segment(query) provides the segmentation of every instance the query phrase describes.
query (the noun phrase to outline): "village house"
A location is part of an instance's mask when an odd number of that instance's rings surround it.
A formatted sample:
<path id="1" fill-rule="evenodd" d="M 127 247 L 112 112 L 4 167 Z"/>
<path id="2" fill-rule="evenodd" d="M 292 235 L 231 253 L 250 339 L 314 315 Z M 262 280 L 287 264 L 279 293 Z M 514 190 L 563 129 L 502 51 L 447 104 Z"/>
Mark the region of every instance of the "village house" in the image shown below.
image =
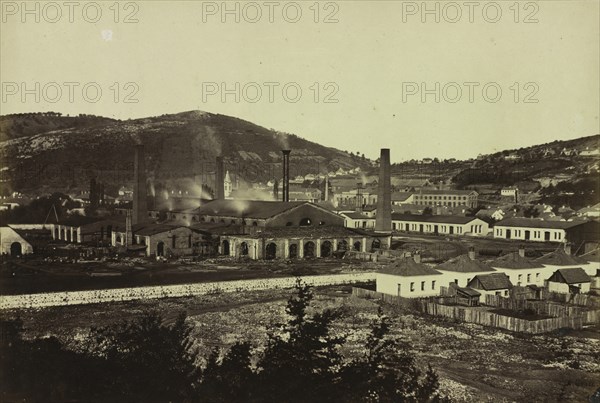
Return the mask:
<path id="1" fill-rule="evenodd" d="M 415 254 L 412 258 L 408 257 L 403 258 L 379 270 L 376 275 L 376 291 L 387 294 L 410 298 L 426 297 L 439 295 L 442 277 L 440 272 L 422 263 L 419 254 Z"/>
<path id="2" fill-rule="evenodd" d="M 451 259 L 437 266 L 436 268 L 443 276 L 441 285 L 448 286 L 452 283 L 460 287 L 466 287 L 469 282 L 476 276 L 482 274 L 486 274 L 491 272 L 495 272 L 495 269 L 484 263 L 476 259 L 474 248 L 470 248 L 469 253 Z"/>
<path id="3" fill-rule="evenodd" d="M 488 274 L 476 275 L 467 285 L 468 288 L 475 289 L 483 296 L 488 295 L 509 296 L 509 293 L 513 286 L 508 276 L 504 273 L 492 273 Z"/>
<path id="4" fill-rule="evenodd" d="M 514 285 L 521 286 L 534 285 L 539 286 L 543 286 L 551 271 L 539 262 L 534 261 L 526 257 L 524 248 L 519 248 L 518 252 L 513 252 L 502 256 L 489 263 L 489 265 L 498 271 L 506 274 Z"/>
<path id="5" fill-rule="evenodd" d="M 547 286 L 549 291 L 554 292 L 572 294 L 586 293 L 590 291 L 591 278 L 587 275 L 583 269 L 579 268 L 574 268 L 570 269 L 557 269 L 547 281 Z"/>
<path id="6" fill-rule="evenodd" d="M 495 238 L 545 242 L 570 242 L 576 244 L 586 241 L 593 241 L 598 239 L 598 223 L 594 222 L 578 221 L 554 221 L 529 218 L 514 217 L 501 220 L 495 224 L 493 232 Z"/>

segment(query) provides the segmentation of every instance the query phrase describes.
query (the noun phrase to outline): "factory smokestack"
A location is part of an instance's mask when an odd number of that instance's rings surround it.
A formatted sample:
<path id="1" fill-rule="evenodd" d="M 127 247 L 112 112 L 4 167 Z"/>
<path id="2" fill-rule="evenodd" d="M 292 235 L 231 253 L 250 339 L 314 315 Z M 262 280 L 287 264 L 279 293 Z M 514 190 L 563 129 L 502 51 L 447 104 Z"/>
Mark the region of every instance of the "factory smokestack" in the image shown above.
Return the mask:
<path id="1" fill-rule="evenodd" d="M 291 151 L 292 150 L 282 150 L 283 158 L 283 184 L 282 188 L 283 192 L 283 201 L 288 203 L 289 199 L 289 158 Z"/>
<path id="2" fill-rule="evenodd" d="M 144 145 L 139 144 L 135 146 L 134 173 L 133 206 L 133 211 L 132 224 L 139 224 L 147 221 L 148 214 L 147 211 L 147 201 L 146 178 L 145 168 Z"/>
<path id="3" fill-rule="evenodd" d="M 220 200 L 225 199 L 224 184 L 224 165 L 222 156 L 218 156 L 216 159 L 215 183 L 215 199 Z"/>
<path id="4" fill-rule="evenodd" d="M 391 192 L 390 149 L 381 149 L 380 160 L 377 207 L 375 230 L 377 232 L 391 232 Z"/>

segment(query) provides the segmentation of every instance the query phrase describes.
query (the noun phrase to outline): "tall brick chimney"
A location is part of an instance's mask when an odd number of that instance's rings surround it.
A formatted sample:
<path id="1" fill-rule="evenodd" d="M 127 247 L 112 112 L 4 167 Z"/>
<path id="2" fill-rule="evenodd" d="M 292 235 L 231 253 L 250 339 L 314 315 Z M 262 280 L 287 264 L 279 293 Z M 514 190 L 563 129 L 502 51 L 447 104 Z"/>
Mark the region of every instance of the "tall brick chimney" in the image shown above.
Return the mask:
<path id="1" fill-rule="evenodd" d="M 283 199 L 284 203 L 289 201 L 289 157 L 292 150 L 282 150 L 283 160 L 283 182 L 282 187 Z"/>
<path id="2" fill-rule="evenodd" d="M 225 199 L 224 182 L 224 165 L 222 156 L 216 156 L 215 183 L 215 200 L 221 200 Z"/>
<path id="3" fill-rule="evenodd" d="M 377 207 L 375 229 L 376 232 L 391 232 L 391 182 L 390 153 L 390 149 L 381 149 L 380 160 Z"/>
<path id="4" fill-rule="evenodd" d="M 139 144 L 135 146 L 134 173 L 133 206 L 133 211 L 132 224 L 134 225 L 146 222 L 148 217 L 147 206 L 147 198 L 146 179 L 145 166 L 144 145 Z"/>

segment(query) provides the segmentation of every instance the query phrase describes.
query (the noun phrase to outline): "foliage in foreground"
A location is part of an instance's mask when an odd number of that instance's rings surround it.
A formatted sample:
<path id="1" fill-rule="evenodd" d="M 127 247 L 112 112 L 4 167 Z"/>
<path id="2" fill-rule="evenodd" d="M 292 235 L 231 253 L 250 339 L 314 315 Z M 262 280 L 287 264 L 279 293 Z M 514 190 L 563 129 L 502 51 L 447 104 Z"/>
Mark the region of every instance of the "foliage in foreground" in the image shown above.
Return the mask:
<path id="1" fill-rule="evenodd" d="M 298 281 L 295 294 L 289 299 L 286 309 L 289 319 L 286 323 L 270 327 L 268 340 L 260 354 L 253 354 L 253 346 L 247 342 L 239 342 L 222 354 L 217 349 L 209 356 L 207 364 L 202 370 L 195 365 L 197 353 L 192 347 L 191 326 L 182 313 L 172 324 L 166 324 L 159 314 L 152 313 L 136 320 L 98 329 L 93 328 L 81 352 L 68 351 L 56 338 L 23 340 L 21 321 L 2 322 L 0 383 L 3 387 L 1 401 L 26 398 L 33 401 L 162 401 L 256 402 L 269 401 L 286 402 L 369 401 L 400 402 L 444 401 L 438 394 L 438 377 L 430 367 L 424 374 L 419 370 L 407 345 L 389 338 L 390 323 L 380 309 L 366 342 L 366 353 L 361 357 L 346 361 L 339 351 L 345 342 L 344 337 L 333 333 L 332 323 L 342 315 L 338 310 L 327 310 L 309 315 L 307 310 L 313 297 L 310 287 Z"/>

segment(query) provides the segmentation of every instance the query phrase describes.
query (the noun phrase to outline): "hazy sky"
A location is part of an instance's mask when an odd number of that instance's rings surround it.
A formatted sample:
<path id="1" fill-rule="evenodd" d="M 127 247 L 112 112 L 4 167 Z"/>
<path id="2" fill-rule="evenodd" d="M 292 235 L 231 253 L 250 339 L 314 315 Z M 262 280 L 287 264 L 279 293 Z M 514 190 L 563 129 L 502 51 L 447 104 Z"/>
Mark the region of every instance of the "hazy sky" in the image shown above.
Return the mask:
<path id="1" fill-rule="evenodd" d="M 377 157 L 380 147 L 390 147 L 393 161 L 424 157 L 467 158 L 483 153 L 599 133 L 600 61 L 599 0 L 543 1 L 452 2 L 354 1 L 318 2 L 311 1 L 205 2 L 200 1 L 78 2 L 72 9 L 62 3 L 29 2 L 25 11 L 22 2 L 2 1 L 1 56 L 2 114 L 52 110 L 70 114 L 87 113 L 127 119 L 196 109 L 235 116 L 330 146 Z"/>

